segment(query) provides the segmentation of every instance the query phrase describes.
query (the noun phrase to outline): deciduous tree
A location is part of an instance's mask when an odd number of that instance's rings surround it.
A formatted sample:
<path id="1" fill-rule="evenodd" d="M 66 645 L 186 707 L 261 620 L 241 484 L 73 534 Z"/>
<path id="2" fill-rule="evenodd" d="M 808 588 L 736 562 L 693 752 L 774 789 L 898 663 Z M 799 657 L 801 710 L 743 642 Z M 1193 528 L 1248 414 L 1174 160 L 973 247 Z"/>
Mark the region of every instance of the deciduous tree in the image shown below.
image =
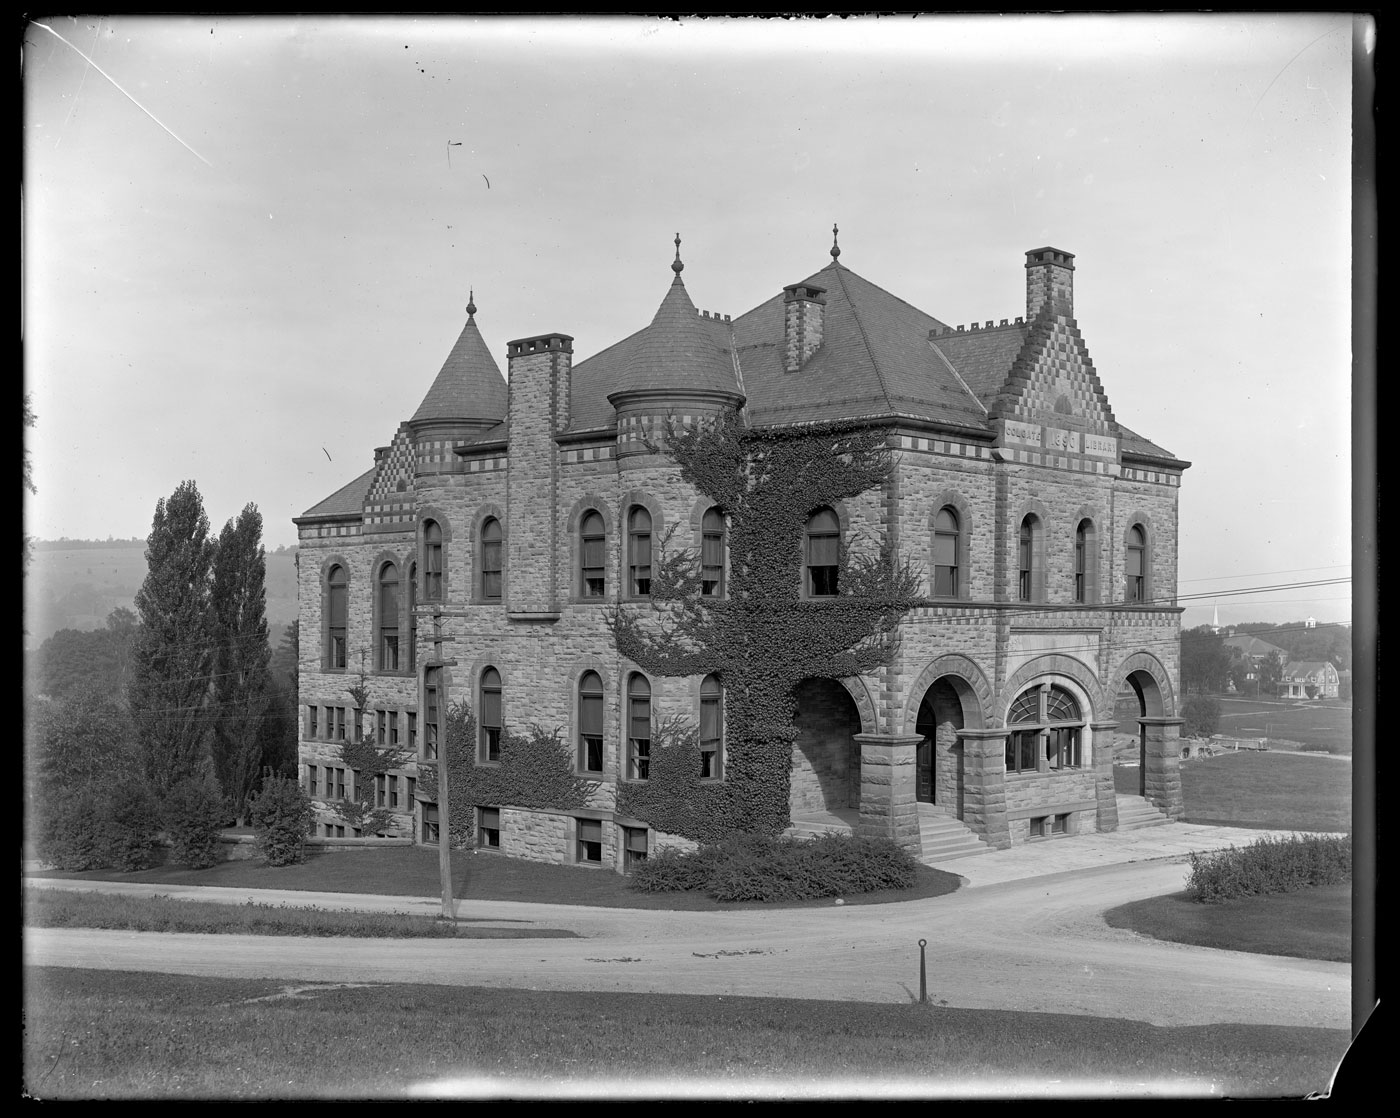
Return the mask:
<path id="1" fill-rule="evenodd" d="M 263 519 L 252 502 L 220 532 L 214 559 L 211 598 L 215 652 L 213 681 L 214 719 L 213 755 L 219 783 L 240 826 L 244 822 L 248 800 L 257 785 L 262 751 L 262 728 L 270 703 L 268 634 L 265 593 L 265 555 L 261 540 Z"/>
<path id="2" fill-rule="evenodd" d="M 141 749 L 144 773 L 153 788 L 163 794 L 182 781 L 204 774 L 211 768 L 209 694 L 213 660 L 209 577 L 214 548 L 200 494 L 193 480 L 180 483 L 170 498 L 158 501 L 147 548 L 148 573 L 135 601 L 142 622 L 132 661 L 128 700 Z"/>

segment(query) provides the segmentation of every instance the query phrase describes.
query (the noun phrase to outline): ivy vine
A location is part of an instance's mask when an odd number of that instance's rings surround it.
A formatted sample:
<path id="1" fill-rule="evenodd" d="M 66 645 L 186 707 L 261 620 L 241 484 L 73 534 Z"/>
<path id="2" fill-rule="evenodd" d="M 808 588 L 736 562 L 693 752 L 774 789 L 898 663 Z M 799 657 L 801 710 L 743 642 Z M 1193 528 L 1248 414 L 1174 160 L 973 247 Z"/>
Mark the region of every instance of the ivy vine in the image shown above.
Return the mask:
<path id="1" fill-rule="evenodd" d="M 727 592 L 723 599 L 701 596 L 699 556 L 691 549 L 666 553 L 653 565 L 650 605 L 613 607 L 606 616 L 619 653 L 652 674 L 675 677 L 716 674 L 725 688 L 726 758 L 723 782 L 702 781 L 693 731 L 667 730 L 671 741 L 653 743 L 650 781 L 620 785 L 618 809 L 662 830 L 709 843 L 741 830 L 776 835 L 788 826 L 791 747 L 796 736 L 794 687 L 808 677 L 835 679 L 867 673 L 889 664 L 897 649 L 898 625 L 904 613 L 921 602 L 919 572 L 896 558 L 888 540 L 843 540 L 835 598 L 811 600 L 802 597 L 803 531 L 811 512 L 888 484 L 895 468 L 884 430 L 849 421 L 780 428 L 749 428 L 730 412 L 714 422 L 667 426 L 665 452 L 678 464 L 682 477 L 714 502 L 727 516 L 729 552 Z"/>
<path id="2" fill-rule="evenodd" d="M 456 702 L 447 709 L 442 746 L 446 751 L 449 791 L 448 831 L 452 847 L 470 846 L 474 832 L 474 810 L 478 806 L 503 806 L 565 811 L 583 807 L 599 783 L 576 775 L 572 758 L 557 729 L 550 731 L 533 724 L 525 734 L 502 731 L 499 762 L 479 763 L 476 748 L 477 723 L 468 703 Z M 439 794 L 436 764 L 420 763 L 416 796 L 423 801 L 438 802 Z"/>

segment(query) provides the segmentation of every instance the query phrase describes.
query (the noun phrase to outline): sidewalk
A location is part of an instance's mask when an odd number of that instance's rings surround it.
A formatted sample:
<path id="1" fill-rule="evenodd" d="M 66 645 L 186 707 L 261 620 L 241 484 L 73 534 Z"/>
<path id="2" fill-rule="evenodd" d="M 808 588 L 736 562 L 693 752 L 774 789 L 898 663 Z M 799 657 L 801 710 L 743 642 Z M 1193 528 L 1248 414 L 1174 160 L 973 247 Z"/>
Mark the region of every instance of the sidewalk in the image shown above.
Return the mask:
<path id="1" fill-rule="evenodd" d="M 1132 831 L 1062 837 L 1017 845 L 1005 850 L 928 864 L 962 878 L 964 890 L 1131 863 L 1178 860 L 1185 864 L 1188 854 L 1248 845 L 1264 835 L 1279 837 L 1294 833 L 1180 823 L 1171 823 Z M 237 904 L 250 902 L 333 909 L 437 915 L 441 899 L 359 894 L 26 877 L 25 883 L 40 887 L 146 896 L 156 895 Z M 539 922 L 590 913 L 630 911 L 538 902 L 493 901 L 472 898 L 459 912 L 459 917 L 490 925 L 518 921 Z M 24 873 L 43 873 L 40 863 L 23 862 Z"/>

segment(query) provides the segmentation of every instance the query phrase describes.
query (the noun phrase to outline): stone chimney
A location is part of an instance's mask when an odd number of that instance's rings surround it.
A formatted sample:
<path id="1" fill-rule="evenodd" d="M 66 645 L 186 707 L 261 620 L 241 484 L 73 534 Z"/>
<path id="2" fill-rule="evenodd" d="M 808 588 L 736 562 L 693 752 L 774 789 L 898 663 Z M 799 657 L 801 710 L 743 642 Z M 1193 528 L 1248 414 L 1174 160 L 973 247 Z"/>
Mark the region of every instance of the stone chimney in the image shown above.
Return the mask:
<path id="1" fill-rule="evenodd" d="M 1045 247 L 1026 252 L 1027 300 L 1027 321 L 1031 320 L 1048 305 L 1051 314 L 1073 317 L 1073 289 L 1074 255 L 1052 247 Z"/>
<path id="2" fill-rule="evenodd" d="M 801 368 L 822 343 L 824 327 L 825 289 L 809 284 L 796 284 L 784 287 L 784 368 L 786 372 L 795 372 Z"/>
<path id="3" fill-rule="evenodd" d="M 554 436 L 567 421 L 573 338 L 556 333 L 508 342 L 508 424 L 506 544 L 507 556 L 505 586 L 507 614 L 514 619 L 548 621 L 558 618 L 556 568 L 559 561 L 554 511 L 557 501 L 559 462 Z"/>

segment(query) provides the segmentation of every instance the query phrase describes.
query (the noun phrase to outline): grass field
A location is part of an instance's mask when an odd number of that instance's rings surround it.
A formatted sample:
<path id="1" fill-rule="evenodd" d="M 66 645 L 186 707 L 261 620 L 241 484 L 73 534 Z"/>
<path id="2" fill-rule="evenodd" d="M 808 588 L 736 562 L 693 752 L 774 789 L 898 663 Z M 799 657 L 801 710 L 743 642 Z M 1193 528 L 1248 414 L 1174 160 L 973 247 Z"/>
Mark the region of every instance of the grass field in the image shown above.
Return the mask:
<path id="1" fill-rule="evenodd" d="M 500 939 L 507 938 L 577 938 L 575 932 L 524 925 L 520 927 L 479 926 L 481 922 L 465 919 L 450 923 L 426 916 L 329 910 L 254 903 L 235 905 L 163 897 L 143 897 L 29 887 L 24 893 L 23 922 L 25 927 L 72 927 L 172 933 L 277 935 L 319 937 Z"/>
<path id="2" fill-rule="evenodd" d="M 1351 959 L 1351 884 L 1321 886 L 1277 895 L 1238 898 L 1215 904 L 1196 903 L 1186 891 L 1132 902 L 1107 911 L 1103 917 L 1110 926 L 1169 941 L 1209 947 L 1295 957 L 1347 962 Z"/>
<path id="3" fill-rule="evenodd" d="M 1304 831 L 1350 832 L 1352 764 L 1349 760 L 1271 751 L 1249 751 L 1181 762 L 1180 771 L 1186 822 L 1192 823 Z M 1139 768 L 1115 765 L 1115 787 L 1121 793 L 1138 794 Z"/>
<path id="4" fill-rule="evenodd" d="M 1352 707 L 1350 702 L 1327 700 L 1306 703 L 1219 696 L 1221 715 L 1218 730 L 1221 735 L 1254 738 L 1268 737 L 1297 742 L 1309 748 L 1347 754 L 1352 752 Z"/>
<path id="5" fill-rule="evenodd" d="M 464 1078 L 473 1093 L 515 1098 L 592 1090 L 606 1098 L 680 1093 L 758 1095 L 753 1083 L 793 1096 L 874 1094 L 883 1091 L 914 1095 L 1171 1094 L 1248 1097 L 1296 1097 L 1325 1088 L 1349 1041 L 1345 1030 L 1235 1025 L 1164 1028 L 1128 1020 L 943 1007 L 677 995 L 538 992 L 415 985 L 356 985 L 353 973 L 340 985 L 40 968 L 26 974 L 23 1088 L 39 1099 L 160 1098 L 202 1099 L 387 1098 L 440 1094 L 432 1084 Z"/>
<path id="6" fill-rule="evenodd" d="M 366 893 L 394 896 L 439 897 L 438 850 L 426 847 L 393 847 L 389 848 L 312 853 L 302 865 L 272 868 L 255 859 L 225 862 L 201 871 L 169 866 L 131 873 L 96 871 L 73 873 L 45 870 L 39 877 L 192 885 Z M 452 853 L 454 898 L 524 901 L 641 909 L 715 911 L 755 908 L 828 906 L 830 899 L 778 904 L 724 904 L 701 894 L 679 893 L 651 894 L 632 891 L 625 876 L 589 867 L 553 865 L 466 851 Z M 946 894 L 958 889 L 959 877 L 920 864 L 913 887 L 849 896 L 846 905 L 890 903 Z"/>

